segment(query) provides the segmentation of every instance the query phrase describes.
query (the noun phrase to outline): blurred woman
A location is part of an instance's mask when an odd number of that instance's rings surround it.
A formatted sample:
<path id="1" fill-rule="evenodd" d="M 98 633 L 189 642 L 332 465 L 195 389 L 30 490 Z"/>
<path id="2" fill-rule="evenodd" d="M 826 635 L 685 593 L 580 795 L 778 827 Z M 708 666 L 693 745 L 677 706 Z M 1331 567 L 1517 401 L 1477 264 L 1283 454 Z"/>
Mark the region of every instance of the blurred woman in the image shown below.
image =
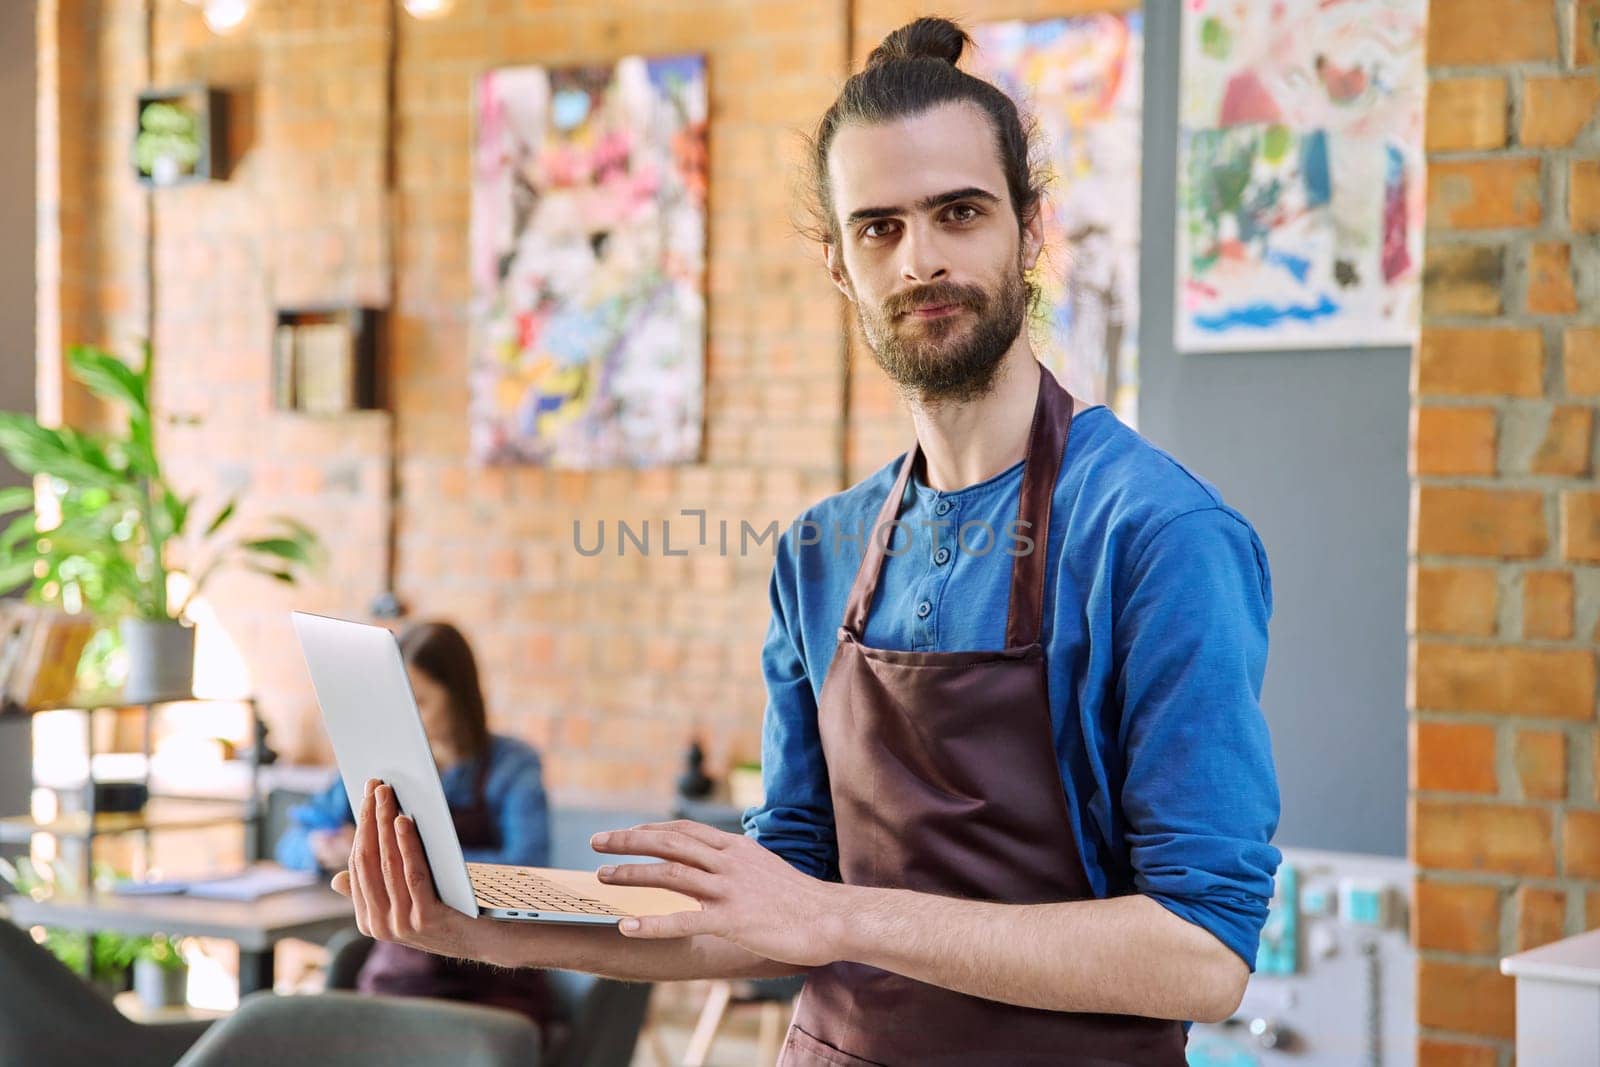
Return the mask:
<path id="1" fill-rule="evenodd" d="M 548 867 L 549 849 L 548 809 L 538 752 L 523 741 L 488 732 L 486 710 L 475 658 L 465 637 L 451 624 L 426 621 L 403 632 L 398 642 L 466 861 Z M 392 942 L 376 942 L 356 982 L 362 992 L 436 997 L 508 1008 L 529 1015 L 546 1033 L 551 1017 L 551 999 L 540 971 L 492 971 L 479 964 L 436 956 Z M 287 867 L 328 872 L 345 869 L 354 837 L 355 817 L 341 779 L 336 779 L 327 790 L 290 812 L 291 824 L 277 843 L 276 858 Z"/>

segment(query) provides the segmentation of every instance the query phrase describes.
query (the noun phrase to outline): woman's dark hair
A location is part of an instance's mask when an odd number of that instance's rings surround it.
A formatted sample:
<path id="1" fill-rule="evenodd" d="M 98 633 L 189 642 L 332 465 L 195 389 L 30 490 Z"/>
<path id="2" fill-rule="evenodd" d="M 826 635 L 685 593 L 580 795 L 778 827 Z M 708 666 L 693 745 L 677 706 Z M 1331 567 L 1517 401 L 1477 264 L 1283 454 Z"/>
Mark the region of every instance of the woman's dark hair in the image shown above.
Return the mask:
<path id="1" fill-rule="evenodd" d="M 954 21 L 937 17 L 921 17 L 891 32 L 870 54 L 864 69 L 850 77 L 808 141 L 814 222 L 810 235 L 827 243 L 838 243 L 839 231 L 828 179 L 828 154 L 837 131 L 849 123 L 882 123 L 921 113 L 949 103 L 971 103 L 983 111 L 994 131 L 996 148 L 1020 228 L 1028 216 L 1040 206 L 1044 185 L 1043 171 L 1036 158 L 1031 123 L 1025 122 L 1014 101 L 1001 88 L 957 68 L 956 63 L 972 38 Z"/>
<path id="2" fill-rule="evenodd" d="M 453 715 L 454 745 L 463 760 L 469 762 L 486 754 L 489 746 L 486 707 L 475 657 L 465 636 L 450 623 L 433 621 L 418 623 L 406 629 L 399 637 L 399 644 L 404 660 L 446 690 Z"/>

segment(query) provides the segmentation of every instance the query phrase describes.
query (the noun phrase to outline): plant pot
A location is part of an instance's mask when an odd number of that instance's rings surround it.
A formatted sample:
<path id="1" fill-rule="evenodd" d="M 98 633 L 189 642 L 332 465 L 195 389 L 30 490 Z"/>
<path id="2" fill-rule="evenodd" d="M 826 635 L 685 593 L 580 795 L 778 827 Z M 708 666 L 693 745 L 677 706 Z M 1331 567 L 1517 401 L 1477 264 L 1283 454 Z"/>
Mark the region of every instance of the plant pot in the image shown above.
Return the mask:
<path id="1" fill-rule="evenodd" d="M 195 642 L 193 626 L 172 620 L 123 619 L 120 625 L 121 636 L 128 658 L 128 672 L 122 696 L 131 703 L 188 695 L 192 692 Z"/>
<path id="2" fill-rule="evenodd" d="M 144 782 L 97 780 L 86 784 L 84 789 L 86 806 L 91 804 L 96 813 L 136 813 L 143 810 L 149 798 L 148 784 Z"/>
<path id="3" fill-rule="evenodd" d="M 184 1005 L 186 1001 L 188 970 L 187 966 L 169 967 L 150 959 L 140 958 L 133 963 L 133 987 L 140 1001 L 146 1008 L 153 1010 Z"/>

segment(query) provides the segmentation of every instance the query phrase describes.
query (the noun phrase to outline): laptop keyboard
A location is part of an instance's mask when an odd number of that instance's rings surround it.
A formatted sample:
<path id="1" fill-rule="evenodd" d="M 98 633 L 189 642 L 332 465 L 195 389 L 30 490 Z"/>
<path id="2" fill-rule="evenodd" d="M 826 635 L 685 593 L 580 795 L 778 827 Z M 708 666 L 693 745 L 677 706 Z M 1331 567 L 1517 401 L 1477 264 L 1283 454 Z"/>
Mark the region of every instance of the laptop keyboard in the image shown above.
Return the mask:
<path id="1" fill-rule="evenodd" d="M 545 912 L 615 915 L 622 913 L 616 907 L 576 895 L 530 870 L 468 863 L 469 877 L 479 904 L 491 908 L 524 908 Z"/>

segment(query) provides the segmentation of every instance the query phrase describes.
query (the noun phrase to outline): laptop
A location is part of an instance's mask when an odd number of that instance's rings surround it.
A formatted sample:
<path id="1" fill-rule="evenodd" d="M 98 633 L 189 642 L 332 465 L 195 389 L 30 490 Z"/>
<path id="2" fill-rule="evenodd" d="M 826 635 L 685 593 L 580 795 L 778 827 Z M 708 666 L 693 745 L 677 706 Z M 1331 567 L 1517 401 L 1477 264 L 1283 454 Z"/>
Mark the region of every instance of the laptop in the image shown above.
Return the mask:
<path id="1" fill-rule="evenodd" d="M 440 900 L 464 914 L 506 920 L 567 924 L 616 925 L 623 917 L 656 915 L 700 908 L 695 899 L 663 888 L 604 885 L 593 872 L 465 862 L 396 638 L 389 629 L 295 611 L 291 617 L 305 657 L 348 797 L 358 805 L 369 777 L 391 785 L 402 811 L 414 820 Z"/>

